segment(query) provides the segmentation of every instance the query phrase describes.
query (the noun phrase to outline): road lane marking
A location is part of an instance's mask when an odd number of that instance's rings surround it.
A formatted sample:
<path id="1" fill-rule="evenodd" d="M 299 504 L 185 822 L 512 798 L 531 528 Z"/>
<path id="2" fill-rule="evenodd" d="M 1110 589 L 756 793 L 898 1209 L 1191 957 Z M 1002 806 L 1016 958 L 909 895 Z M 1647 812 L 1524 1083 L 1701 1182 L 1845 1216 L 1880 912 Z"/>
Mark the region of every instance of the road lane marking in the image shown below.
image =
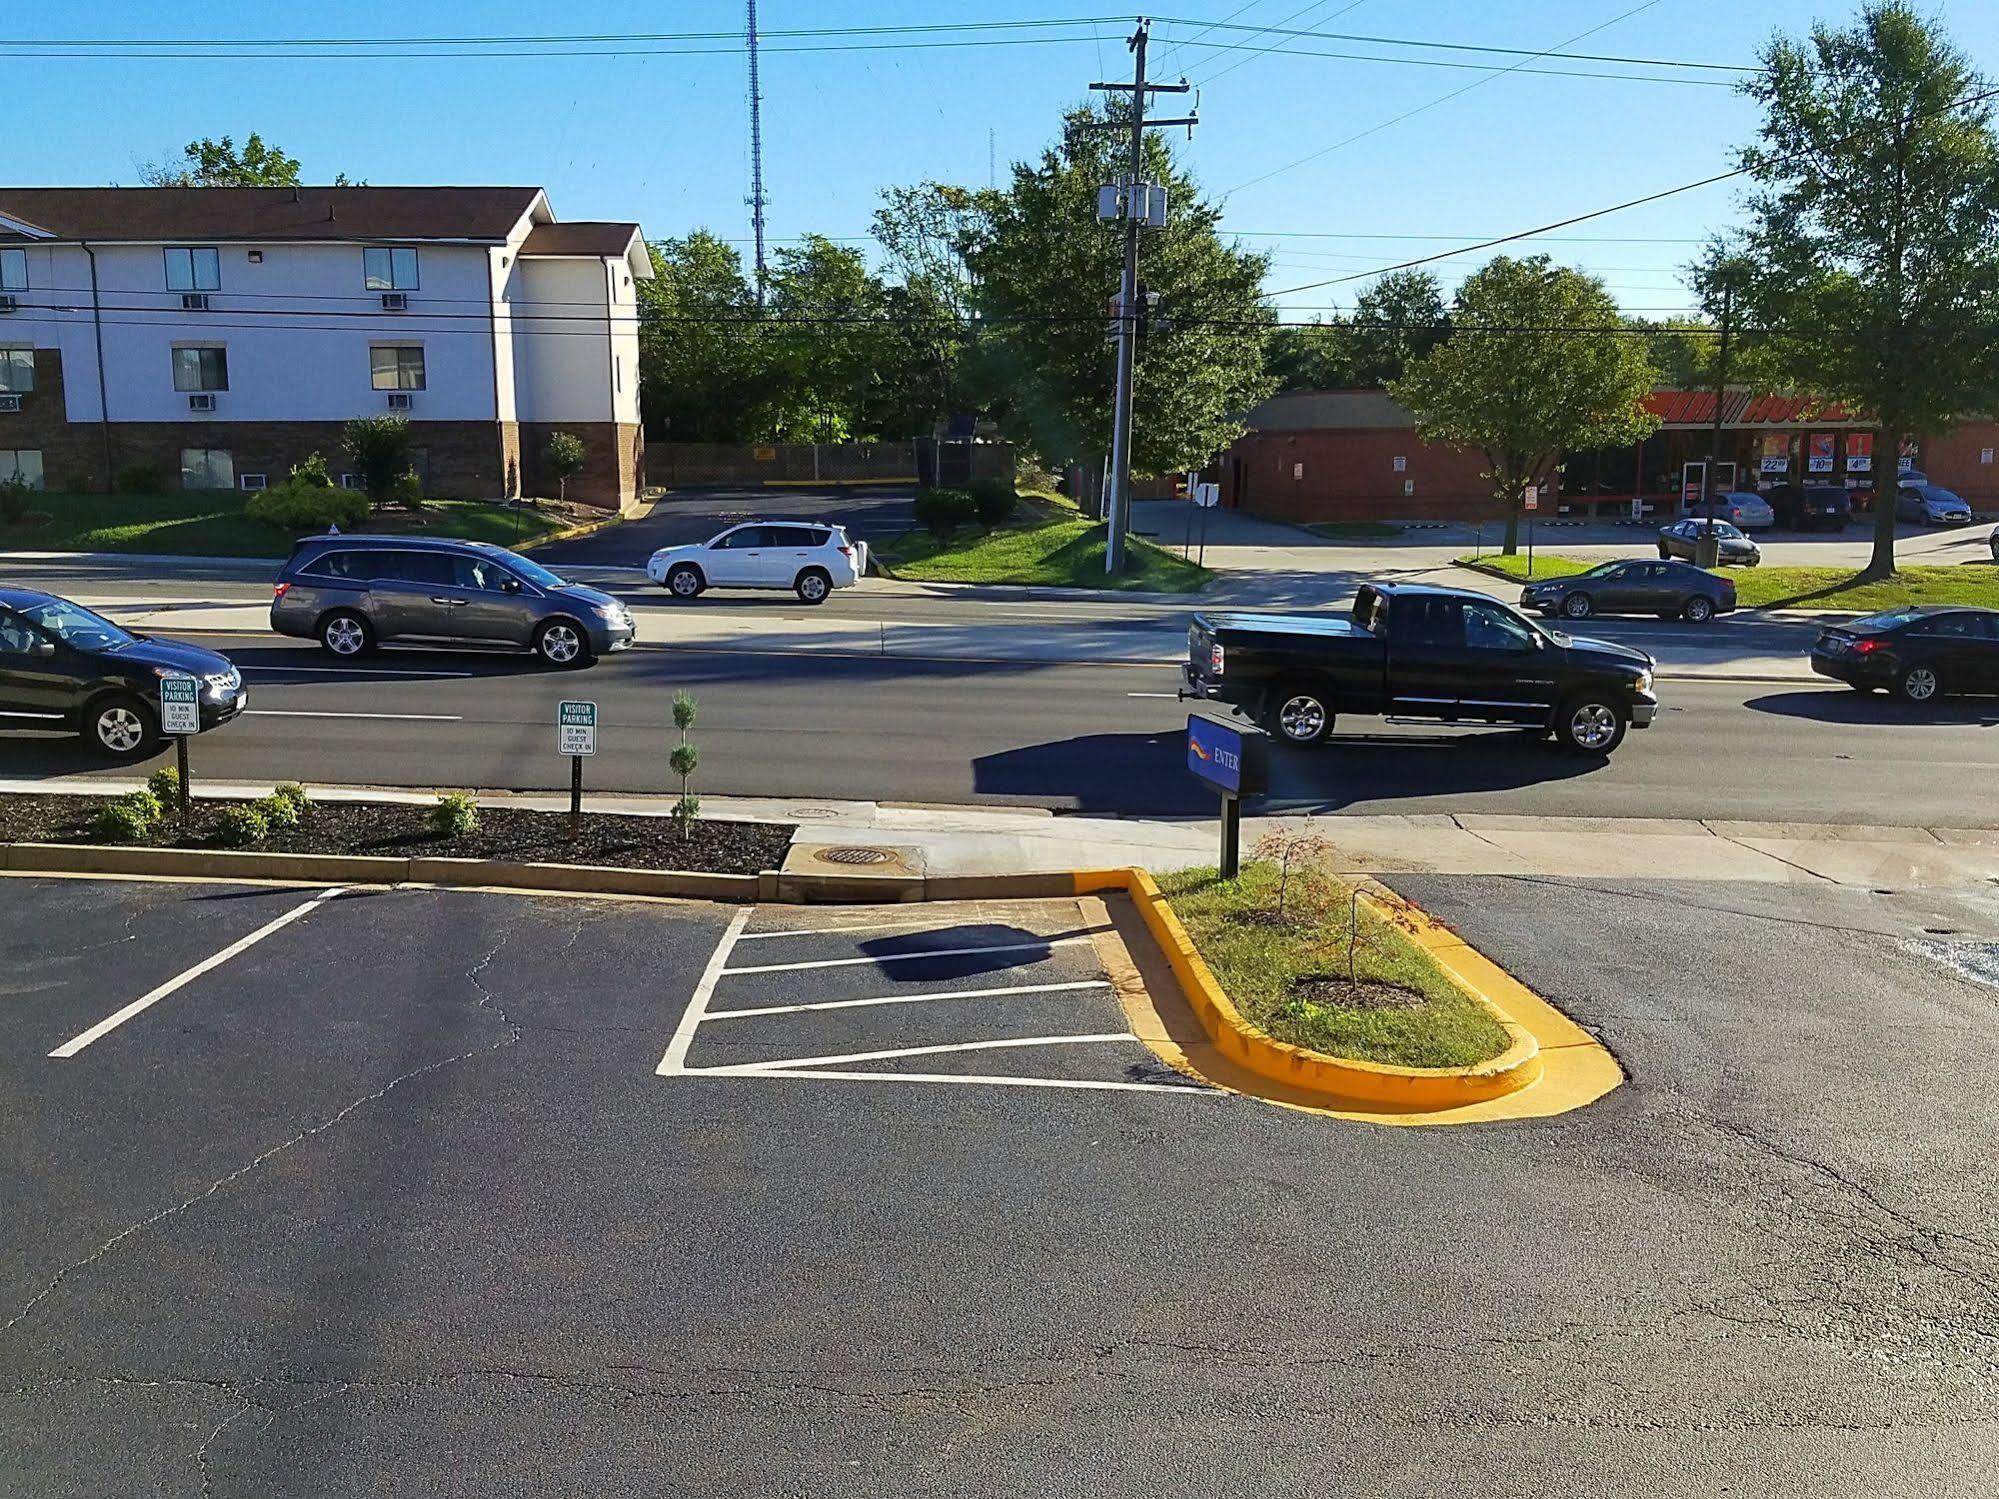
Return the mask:
<path id="1" fill-rule="evenodd" d="M 914 961 L 984 954 L 995 954 L 1047 949 L 1091 941 L 1091 937 L 1085 934 L 1029 942 L 885 954 L 881 955 L 726 968 L 721 971 L 724 975 L 739 975 Z"/>
<path id="2" fill-rule="evenodd" d="M 147 993 L 66 1042 L 48 1054 L 53 1059 L 71 1058 L 103 1036 L 203 975 L 220 966 L 304 915 L 318 905 L 345 892 L 346 887 L 332 887 L 321 892 Z"/>
<path id="3" fill-rule="evenodd" d="M 809 1069 L 818 1064 L 835 1065 L 918 1056 L 1037 1046 L 1136 1041 L 1136 1035 L 1126 1032 L 997 1039 L 836 1055 L 798 1057 L 764 1062 L 730 1064 L 725 1066 L 690 1070 L 705 1074 L 762 1074 L 774 1069 Z"/>
<path id="4" fill-rule="evenodd" d="M 1181 694 L 1175 693 L 1127 692 L 1126 697 L 1131 698 L 1173 700 L 1178 701 Z"/>
<path id="5" fill-rule="evenodd" d="M 656 1069 L 656 1075 L 664 1076 L 687 1072 L 685 1060 L 717 982 L 726 970 L 727 959 L 754 909 L 746 905 L 735 912 L 707 963 L 680 1021 Z"/>
<path id="6" fill-rule="evenodd" d="M 720 1069 L 701 1069 L 689 1075 L 702 1076 L 718 1075 L 745 1078 L 807 1079 L 870 1082 L 940 1083 L 1115 1091 L 1156 1091 L 1218 1099 L 1227 1095 L 1221 1089 L 1202 1086 L 1191 1081 L 1183 1084 L 1150 1083 L 1116 1080 L 1060 1079 L 1005 1075 L 819 1070 L 765 1070 L 732 1072 Z"/>
<path id="7" fill-rule="evenodd" d="M 244 716 L 270 716 L 294 718 L 344 718 L 378 720 L 453 722 L 463 722 L 462 715 L 448 715 L 319 710 L 244 710 Z"/>
<path id="8" fill-rule="evenodd" d="M 704 1018 L 707 1023 L 729 1018 L 780 1015 L 850 1008 L 921 1003 L 939 1000 L 982 998 L 1111 988 L 1107 979 L 1077 981 L 916 994 L 714 1011 L 709 1011 Z"/>

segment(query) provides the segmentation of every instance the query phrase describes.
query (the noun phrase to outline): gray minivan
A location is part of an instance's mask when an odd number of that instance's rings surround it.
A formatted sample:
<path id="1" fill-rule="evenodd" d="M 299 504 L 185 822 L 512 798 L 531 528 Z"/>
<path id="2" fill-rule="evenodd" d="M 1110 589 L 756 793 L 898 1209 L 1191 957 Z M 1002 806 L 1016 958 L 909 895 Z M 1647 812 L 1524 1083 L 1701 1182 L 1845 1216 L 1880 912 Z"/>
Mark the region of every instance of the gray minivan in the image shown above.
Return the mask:
<path id="1" fill-rule="evenodd" d="M 328 652 L 343 659 L 362 655 L 384 642 L 396 640 L 507 645 L 530 650 L 551 666 L 574 667 L 630 646 L 636 629 L 627 607 L 606 592 L 569 583 L 524 556 L 481 542 L 387 536 L 344 536 L 336 533 L 301 539 L 275 581 L 271 625 L 280 634 L 317 639 Z"/>

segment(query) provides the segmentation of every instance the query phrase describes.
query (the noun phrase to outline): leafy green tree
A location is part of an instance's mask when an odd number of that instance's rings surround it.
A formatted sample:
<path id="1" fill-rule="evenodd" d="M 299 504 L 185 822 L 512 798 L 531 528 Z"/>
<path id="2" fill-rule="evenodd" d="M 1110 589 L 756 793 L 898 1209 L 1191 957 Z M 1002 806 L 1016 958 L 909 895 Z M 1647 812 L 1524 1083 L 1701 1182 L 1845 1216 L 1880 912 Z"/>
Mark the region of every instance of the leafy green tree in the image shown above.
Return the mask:
<path id="1" fill-rule="evenodd" d="M 1079 461 L 1094 472 L 1110 444 L 1113 358 L 1105 310 L 1119 283 L 1122 245 L 1117 225 L 1096 221 L 1097 188 L 1125 175 L 1124 137 L 1100 126 L 1114 119 L 1108 108 L 1077 108 L 1066 116 L 1062 137 L 1035 162 L 1018 164 L 1006 189 L 975 194 L 976 220 L 967 227 L 965 246 L 976 332 L 968 364 L 984 403 L 1006 433 L 1053 463 Z M 1146 177 L 1170 190 L 1168 226 L 1141 232 L 1141 280 L 1162 296 L 1159 315 L 1173 326 L 1142 341 L 1135 366 L 1133 470 L 1142 473 L 1166 472 L 1203 463 L 1244 431 L 1239 415 L 1275 388 L 1263 356 L 1272 316 L 1259 297 L 1266 257 L 1234 248 L 1217 233 L 1218 214 L 1156 133 L 1146 140 Z"/>
<path id="2" fill-rule="evenodd" d="M 884 285 L 870 272 L 862 251 L 814 234 L 777 251 L 768 285 L 769 339 L 775 388 L 783 393 L 781 403 L 770 416 L 776 435 L 790 441 L 839 442 L 879 436 L 868 428 L 868 413 L 879 410 L 880 390 L 898 377 L 903 360 L 902 333 L 894 321 Z"/>
<path id="3" fill-rule="evenodd" d="M 1266 373 L 1279 392 L 1350 387 L 1357 383 L 1350 328 L 1343 322 L 1318 322 L 1273 328 L 1265 348 Z"/>
<path id="4" fill-rule="evenodd" d="M 1424 357 L 1448 336 L 1448 314 L 1438 279 L 1426 270 L 1416 269 L 1387 273 L 1358 297 L 1355 312 L 1345 329 L 1353 363 L 1353 383 L 1364 386 L 1382 386 L 1403 376 L 1410 364 Z"/>
<path id="5" fill-rule="evenodd" d="M 379 506 L 386 501 L 399 476 L 411 469 L 411 441 L 409 420 L 401 414 L 383 414 L 349 420 L 343 430 L 343 448 L 371 502 Z"/>
<path id="6" fill-rule="evenodd" d="M 964 254 L 969 234 L 979 218 L 978 196 L 962 187 L 928 181 L 918 186 L 887 188 L 874 215 L 873 229 L 890 283 L 883 293 L 900 337 L 893 379 L 903 398 L 886 400 L 877 424 L 914 436 L 934 429 L 940 419 L 957 411 L 962 400 L 961 369 L 967 343 L 966 321 L 971 313 L 971 281 Z"/>
<path id="7" fill-rule="evenodd" d="M 1887 485 L 1903 438 L 1949 430 L 1966 412 L 1989 408 L 1999 396 L 1999 151 L 1984 82 L 1935 24 L 1899 0 L 1867 4 L 1849 29 L 1816 26 L 1804 41 L 1778 37 L 1764 49 L 1761 72 L 1742 86 L 1764 108 L 1759 140 L 1740 152 L 1740 164 L 1755 182 L 1742 256 L 1752 271 L 1736 301 L 1751 322 L 1767 331 L 1779 358 L 1801 387 L 1870 412 L 1876 420 L 1877 481 Z M 1879 503 L 1868 576 L 1894 571 L 1894 506 Z"/>
<path id="8" fill-rule="evenodd" d="M 224 186 L 250 187 L 291 186 L 300 184 L 300 162 L 274 145 L 268 145 L 258 133 L 252 131 L 239 151 L 230 135 L 216 138 L 202 137 L 183 146 L 180 160 L 141 164 L 140 175 L 146 185 L 158 187 L 201 187 Z"/>
<path id="9" fill-rule="evenodd" d="M 1506 516 L 1505 553 L 1516 552 L 1524 488 L 1550 479 L 1564 451 L 1633 443 L 1656 429 L 1657 421 L 1642 409 L 1658 375 L 1646 355 L 1643 339 L 1624 333 L 1616 303 L 1598 279 L 1551 264 L 1545 255 L 1522 260 L 1500 256 L 1462 283 L 1453 302 L 1451 335 L 1389 385 L 1390 393 L 1413 412 L 1422 438 L 1480 450 L 1488 460 L 1487 476 Z"/>
<path id="10" fill-rule="evenodd" d="M 676 441 L 743 442 L 767 436 L 760 417 L 769 395 L 768 357 L 759 310 L 736 249 L 704 229 L 648 246 L 656 277 L 638 283 L 641 391 L 647 424 L 655 433 Z"/>
<path id="11" fill-rule="evenodd" d="M 559 488 L 559 498 L 566 501 L 566 481 L 582 471 L 586 464 L 586 449 L 581 438 L 570 432 L 557 431 L 550 434 L 545 447 L 545 460 L 548 471 L 556 477 Z"/>

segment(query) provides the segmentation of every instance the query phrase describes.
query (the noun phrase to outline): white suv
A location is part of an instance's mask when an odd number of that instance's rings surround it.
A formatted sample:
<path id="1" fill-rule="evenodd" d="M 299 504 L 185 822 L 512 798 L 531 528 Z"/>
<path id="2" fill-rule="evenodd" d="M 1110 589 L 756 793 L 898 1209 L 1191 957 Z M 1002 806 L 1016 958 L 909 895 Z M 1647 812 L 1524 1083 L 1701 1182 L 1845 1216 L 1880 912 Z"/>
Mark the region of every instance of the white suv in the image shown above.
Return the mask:
<path id="1" fill-rule="evenodd" d="M 679 599 L 692 599 L 710 587 L 792 589 L 805 604 L 822 604 L 833 588 L 853 586 L 867 569 L 866 543 L 851 542 L 842 527 L 817 523 L 758 521 L 731 527 L 706 542 L 662 549 L 649 558 L 646 575 Z"/>

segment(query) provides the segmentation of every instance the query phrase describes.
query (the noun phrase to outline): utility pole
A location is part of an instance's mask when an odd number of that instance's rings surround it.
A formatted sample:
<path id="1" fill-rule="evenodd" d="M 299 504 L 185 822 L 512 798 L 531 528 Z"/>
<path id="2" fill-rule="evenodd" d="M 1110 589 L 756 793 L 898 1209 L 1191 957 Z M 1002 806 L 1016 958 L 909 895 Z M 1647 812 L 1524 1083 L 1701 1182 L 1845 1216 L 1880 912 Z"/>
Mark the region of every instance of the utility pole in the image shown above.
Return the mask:
<path id="1" fill-rule="evenodd" d="M 1184 78 L 1175 84 L 1147 84 L 1146 73 L 1150 20 L 1141 17 L 1127 47 L 1134 53 L 1134 78 L 1131 84 L 1100 82 L 1091 84 L 1092 91 L 1131 93 L 1129 162 L 1125 181 L 1112 190 L 1123 230 L 1123 250 L 1117 321 L 1117 350 L 1107 518 L 1106 573 L 1114 577 L 1122 571 L 1130 512 L 1130 460 L 1134 371 L 1139 316 L 1137 282 L 1139 231 L 1142 221 L 1164 227 L 1164 189 L 1144 183 L 1144 141 L 1146 129 L 1185 125 L 1190 130 L 1198 121 L 1194 114 L 1178 119 L 1147 120 L 1147 109 L 1151 93 L 1187 93 L 1191 87 Z M 1125 129 L 1115 121 L 1102 123 L 1096 128 Z M 1099 219 L 1106 218 L 1104 198 L 1100 195 Z"/>
<path id="2" fill-rule="evenodd" d="M 1732 327 L 1732 302 L 1733 284 L 1731 279 L 1723 279 L 1719 345 L 1716 368 L 1714 416 L 1709 448 L 1703 474 L 1703 531 L 1696 545 L 1696 565 L 1706 568 L 1716 567 L 1719 560 L 1719 543 L 1714 534 L 1715 485 L 1722 435 Z"/>
<path id="3" fill-rule="evenodd" d="M 751 144 L 751 192 L 747 201 L 752 210 L 756 296 L 760 307 L 764 302 L 767 276 L 766 255 L 766 216 L 767 195 L 764 188 L 761 131 L 761 104 L 757 0 L 748 0 L 746 41 L 748 61 Z"/>

